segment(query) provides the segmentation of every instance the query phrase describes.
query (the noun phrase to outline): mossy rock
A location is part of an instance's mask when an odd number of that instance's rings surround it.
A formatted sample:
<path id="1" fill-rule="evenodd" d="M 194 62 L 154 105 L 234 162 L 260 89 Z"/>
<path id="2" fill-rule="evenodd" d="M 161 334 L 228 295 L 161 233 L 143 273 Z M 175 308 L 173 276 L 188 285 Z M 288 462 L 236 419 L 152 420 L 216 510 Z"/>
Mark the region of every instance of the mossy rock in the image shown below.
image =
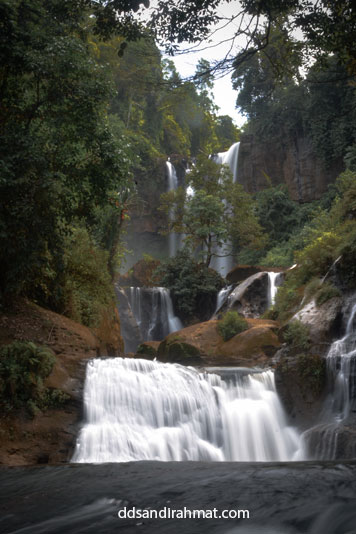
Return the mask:
<path id="1" fill-rule="evenodd" d="M 157 357 L 157 348 L 147 343 L 143 343 L 138 346 L 136 353 L 138 353 L 137 354 L 146 356 L 153 359 Z"/>
<path id="2" fill-rule="evenodd" d="M 199 362 L 201 359 L 199 350 L 194 346 L 181 340 L 178 337 L 165 340 L 161 343 L 158 349 L 158 356 L 160 360 L 171 362 L 188 363 Z"/>

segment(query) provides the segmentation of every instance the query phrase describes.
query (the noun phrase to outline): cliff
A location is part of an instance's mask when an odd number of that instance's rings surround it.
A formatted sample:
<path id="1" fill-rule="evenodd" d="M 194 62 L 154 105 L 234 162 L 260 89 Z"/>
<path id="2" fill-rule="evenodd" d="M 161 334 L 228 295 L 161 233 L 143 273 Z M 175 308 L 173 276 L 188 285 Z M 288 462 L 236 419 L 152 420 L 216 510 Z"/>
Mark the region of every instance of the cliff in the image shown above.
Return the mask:
<path id="1" fill-rule="evenodd" d="M 293 200 L 301 202 L 307 202 L 319 199 L 326 190 L 328 185 L 334 182 L 336 178 L 344 169 L 342 159 L 334 161 L 332 165 L 326 166 L 315 154 L 312 149 L 311 142 L 305 137 L 297 137 L 294 141 L 286 138 L 282 143 L 263 141 L 263 143 L 252 135 L 244 134 L 241 138 L 238 163 L 238 180 L 248 192 L 254 193 L 267 187 L 270 181 L 274 185 L 285 183 Z"/>

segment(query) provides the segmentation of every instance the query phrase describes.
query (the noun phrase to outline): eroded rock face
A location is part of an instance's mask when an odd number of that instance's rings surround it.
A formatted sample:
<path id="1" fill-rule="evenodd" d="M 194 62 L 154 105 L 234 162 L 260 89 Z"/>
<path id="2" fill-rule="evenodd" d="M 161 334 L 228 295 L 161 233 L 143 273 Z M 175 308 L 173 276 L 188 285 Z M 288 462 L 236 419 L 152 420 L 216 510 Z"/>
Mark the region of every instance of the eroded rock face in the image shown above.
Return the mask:
<path id="1" fill-rule="evenodd" d="M 187 327 L 166 337 L 158 349 L 158 358 L 163 361 L 191 364 L 212 365 L 231 365 L 247 367 L 253 367 L 257 365 L 269 365 L 272 357 L 280 346 L 277 334 L 278 324 L 274 321 L 258 319 L 247 319 L 249 328 L 225 342 L 219 334 L 217 328 L 218 320 L 212 320 Z"/>
<path id="2" fill-rule="evenodd" d="M 268 307 L 269 303 L 268 289 L 269 287 L 269 280 L 267 272 L 259 272 L 249 277 L 238 285 L 230 295 L 226 304 L 221 311 L 232 310 L 236 310 L 242 315 L 247 318 L 256 318 L 262 315 Z"/>
<path id="3" fill-rule="evenodd" d="M 299 137 L 284 143 L 269 143 L 268 140 L 259 141 L 252 135 L 243 135 L 240 144 L 238 164 L 238 180 L 248 192 L 254 193 L 267 187 L 271 181 L 273 185 L 285 183 L 293 200 L 304 202 L 315 200 L 320 198 L 327 188 L 328 184 L 333 183 L 338 175 L 345 169 L 341 159 L 326 167 L 321 160 L 317 158 L 312 149 L 310 140 L 304 137 Z"/>

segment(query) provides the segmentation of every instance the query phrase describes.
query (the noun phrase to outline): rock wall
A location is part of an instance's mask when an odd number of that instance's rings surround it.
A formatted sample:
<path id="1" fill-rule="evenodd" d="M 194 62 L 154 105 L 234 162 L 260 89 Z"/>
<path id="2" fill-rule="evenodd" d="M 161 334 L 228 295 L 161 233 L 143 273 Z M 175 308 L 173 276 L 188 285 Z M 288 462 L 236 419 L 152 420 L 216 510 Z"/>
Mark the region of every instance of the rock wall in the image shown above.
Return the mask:
<path id="1" fill-rule="evenodd" d="M 321 160 L 314 153 L 309 138 L 299 137 L 294 140 L 287 140 L 281 144 L 266 141 L 262 143 L 253 136 L 245 134 L 241 138 L 238 163 L 238 180 L 248 192 L 254 193 L 267 187 L 271 181 L 273 185 L 285 183 L 293 200 L 301 202 L 308 202 L 320 198 L 327 188 L 328 184 L 333 183 L 340 172 L 344 170 L 342 159 L 335 161 L 331 166 L 325 166 Z"/>

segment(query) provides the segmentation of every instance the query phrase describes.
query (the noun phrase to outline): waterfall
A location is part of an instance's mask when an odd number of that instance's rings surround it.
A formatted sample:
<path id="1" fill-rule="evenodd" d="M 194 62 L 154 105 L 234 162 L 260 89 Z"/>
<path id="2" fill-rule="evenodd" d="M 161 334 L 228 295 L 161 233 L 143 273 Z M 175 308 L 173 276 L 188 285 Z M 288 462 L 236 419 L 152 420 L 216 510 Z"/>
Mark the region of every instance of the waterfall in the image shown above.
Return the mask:
<path id="1" fill-rule="evenodd" d="M 221 256 L 214 257 L 211 263 L 211 267 L 225 277 L 234 265 L 234 261 L 231 255 L 231 243 L 227 243 L 214 251 Z M 214 156 L 215 163 L 228 166 L 233 176 L 233 183 L 235 183 L 237 179 L 237 173 L 238 157 L 240 142 L 236 142 L 225 152 L 221 152 Z"/>
<path id="2" fill-rule="evenodd" d="M 166 163 L 168 183 L 168 191 L 172 191 L 177 189 L 178 185 L 178 180 L 175 168 L 169 160 Z M 178 234 L 170 232 L 169 237 L 169 256 L 174 257 L 179 249 L 180 241 L 180 237 Z M 169 220 L 171 221 L 173 217 L 172 209 L 169 213 Z"/>
<path id="3" fill-rule="evenodd" d="M 353 408 L 353 404 L 356 396 L 356 305 L 354 304 L 351 310 L 347 323 L 345 335 L 340 339 L 334 342 L 331 346 L 327 355 L 326 360 L 328 380 L 331 385 L 331 390 L 327 396 L 321 416 L 321 422 L 316 426 L 305 432 L 304 437 L 310 449 L 313 450 L 315 458 L 322 460 L 331 460 L 336 458 L 340 454 L 338 449 L 340 444 L 342 449 L 342 439 L 339 444 L 339 437 L 342 436 L 342 431 Z"/>
<path id="4" fill-rule="evenodd" d="M 125 292 L 128 298 L 132 312 L 136 320 L 141 336 L 144 341 L 149 341 L 153 340 L 158 341 L 164 339 L 168 334 L 183 328 L 181 321 L 174 315 L 173 306 L 169 291 L 165 288 L 161 287 L 144 288 L 136 287 L 125 288 Z"/>
<path id="5" fill-rule="evenodd" d="M 326 359 L 327 367 L 329 376 L 333 382 L 333 392 L 329 397 L 327 403 L 327 409 L 328 415 L 333 417 L 336 422 L 340 422 L 346 419 L 349 415 L 353 400 L 356 395 L 356 327 L 355 323 L 356 315 L 356 303 L 352 309 L 347 323 L 346 332 L 343 338 L 334 342 L 331 346 Z"/>
<path id="6" fill-rule="evenodd" d="M 212 316 L 212 318 L 216 315 L 223 305 L 228 299 L 228 298 L 234 287 L 234 285 L 230 285 L 218 291 L 217 298 L 216 307 L 214 312 Z"/>
<path id="7" fill-rule="evenodd" d="M 280 274 L 279 272 L 270 272 L 269 270 L 268 275 L 269 278 L 268 283 L 268 293 L 269 291 L 268 298 L 268 308 L 269 308 L 274 305 L 275 301 L 275 297 L 278 290 L 278 286 L 276 284 L 278 278 Z"/>
<path id="8" fill-rule="evenodd" d="M 255 372 L 249 370 L 242 373 L 235 369 L 225 369 L 225 377 L 211 372 L 200 372 L 190 367 L 135 359 L 93 359 L 88 363 L 84 393 L 85 424 L 80 432 L 72 462 L 121 462 L 142 460 L 185 461 L 283 461 L 303 459 L 303 449 L 300 438 L 296 431 L 287 425 L 284 412 L 275 389 L 273 371 Z"/>
<path id="9" fill-rule="evenodd" d="M 236 142 L 225 152 L 218 153 L 214 158 L 216 162 L 222 165 L 224 164 L 229 166 L 233 176 L 233 182 L 235 183 L 237 179 L 237 173 L 238 157 L 240 142 Z"/>

